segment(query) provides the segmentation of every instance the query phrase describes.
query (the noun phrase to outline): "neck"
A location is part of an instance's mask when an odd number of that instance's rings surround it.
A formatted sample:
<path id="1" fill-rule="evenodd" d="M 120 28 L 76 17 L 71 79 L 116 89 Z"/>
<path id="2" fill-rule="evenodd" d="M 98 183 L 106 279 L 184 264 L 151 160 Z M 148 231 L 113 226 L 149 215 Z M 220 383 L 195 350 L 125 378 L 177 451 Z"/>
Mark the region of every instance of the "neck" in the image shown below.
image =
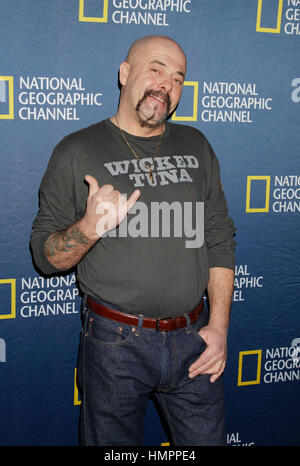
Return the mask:
<path id="1" fill-rule="evenodd" d="M 141 126 L 139 122 L 135 121 L 131 121 L 129 118 L 122 115 L 122 112 L 118 111 L 114 116 L 110 118 L 110 121 L 117 126 L 119 125 L 122 130 L 132 135 L 136 136 L 145 137 L 149 137 L 161 135 L 165 129 L 165 122 L 160 126 L 156 128 L 152 128 L 146 127 Z"/>

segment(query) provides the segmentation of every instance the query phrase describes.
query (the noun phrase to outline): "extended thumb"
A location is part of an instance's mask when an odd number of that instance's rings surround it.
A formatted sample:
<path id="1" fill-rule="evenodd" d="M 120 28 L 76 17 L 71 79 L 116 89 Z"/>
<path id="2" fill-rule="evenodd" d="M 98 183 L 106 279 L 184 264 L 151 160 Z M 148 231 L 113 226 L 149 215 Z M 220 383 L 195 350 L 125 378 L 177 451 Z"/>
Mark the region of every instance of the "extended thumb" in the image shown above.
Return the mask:
<path id="1" fill-rule="evenodd" d="M 99 189 L 98 181 L 92 176 L 90 175 L 86 175 L 84 179 L 89 185 L 89 197 L 90 197 L 96 193 Z"/>

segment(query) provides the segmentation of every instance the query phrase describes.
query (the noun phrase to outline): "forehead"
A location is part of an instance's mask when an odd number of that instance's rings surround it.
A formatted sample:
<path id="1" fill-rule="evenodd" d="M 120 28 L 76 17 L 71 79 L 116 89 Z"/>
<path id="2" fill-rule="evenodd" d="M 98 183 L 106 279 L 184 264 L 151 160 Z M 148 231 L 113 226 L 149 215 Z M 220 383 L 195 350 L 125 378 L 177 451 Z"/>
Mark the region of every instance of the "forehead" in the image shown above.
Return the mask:
<path id="1" fill-rule="evenodd" d="M 149 40 L 138 45 L 131 55 L 130 59 L 130 63 L 138 66 L 142 66 L 152 62 L 159 62 L 170 68 L 175 72 L 185 73 L 186 69 L 186 60 L 185 56 L 183 52 L 177 44 L 170 40 Z"/>

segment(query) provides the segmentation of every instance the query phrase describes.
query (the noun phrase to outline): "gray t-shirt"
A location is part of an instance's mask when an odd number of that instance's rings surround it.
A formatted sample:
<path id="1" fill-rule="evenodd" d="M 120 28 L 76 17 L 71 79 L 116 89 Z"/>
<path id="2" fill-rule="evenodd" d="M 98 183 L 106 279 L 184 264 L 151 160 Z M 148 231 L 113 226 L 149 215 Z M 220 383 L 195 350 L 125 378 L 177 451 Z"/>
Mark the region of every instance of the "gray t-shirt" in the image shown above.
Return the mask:
<path id="1" fill-rule="evenodd" d="M 65 137 L 55 148 L 40 187 L 40 208 L 33 225 L 31 243 L 35 262 L 43 273 L 51 274 L 60 272 L 45 258 L 44 244 L 50 234 L 67 228 L 78 221 L 85 214 L 88 186 L 84 179 L 87 174 L 94 176 L 100 185 L 110 184 L 129 198 L 135 189 L 142 191 L 139 200 L 119 227 L 100 239 L 77 265 L 77 279 L 83 293 L 107 301 L 127 312 L 153 317 L 178 316 L 190 311 L 199 303 L 208 283 L 210 267 L 224 267 L 234 269 L 234 226 L 227 214 L 227 206 L 221 184 L 218 161 L 205 137 L 196 128 L 168 123 L 160 144 L 159 153 L 154 162 L 152 181 L 144 162 L 151 162 L 159 136 L 147 138 L 134 136 L 124 133 L 138 156 L 143 160 L 137 160 L 125 142 L 118 128 L 109 120 L 105 120 Z M 201 239 L 200 230 L 204 232 L 204 243 Z"/>

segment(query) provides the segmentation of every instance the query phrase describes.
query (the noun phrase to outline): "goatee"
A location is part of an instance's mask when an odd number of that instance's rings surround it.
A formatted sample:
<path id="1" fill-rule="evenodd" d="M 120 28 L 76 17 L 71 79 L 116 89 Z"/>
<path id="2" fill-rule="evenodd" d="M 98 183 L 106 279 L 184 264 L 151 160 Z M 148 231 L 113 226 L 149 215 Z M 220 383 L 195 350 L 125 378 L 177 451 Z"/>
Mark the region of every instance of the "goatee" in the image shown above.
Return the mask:
<path id="1" fill-rule="evenodd" d="M 159 127 L 164 123 L 168 116 L 170 112 L 170 99 L 169 94 L 162 91 L 147 90 L 142 98 L 137 104 L 136 109 L 137 114 L 138 112 L 139 118 L 139 122 L 141 127 L 155 128 Z M 140 117 L 139 110 L 142 104 L 149 96 L 158 97 L 162 98 L 165 101 L 166 105 L 166 110 L 165 112 L 160 119 L 155 121 L 156 122 L 152 122 L 154 117 L 155 113 L 154 113 L 147 118 L 143 119 Z"/>

